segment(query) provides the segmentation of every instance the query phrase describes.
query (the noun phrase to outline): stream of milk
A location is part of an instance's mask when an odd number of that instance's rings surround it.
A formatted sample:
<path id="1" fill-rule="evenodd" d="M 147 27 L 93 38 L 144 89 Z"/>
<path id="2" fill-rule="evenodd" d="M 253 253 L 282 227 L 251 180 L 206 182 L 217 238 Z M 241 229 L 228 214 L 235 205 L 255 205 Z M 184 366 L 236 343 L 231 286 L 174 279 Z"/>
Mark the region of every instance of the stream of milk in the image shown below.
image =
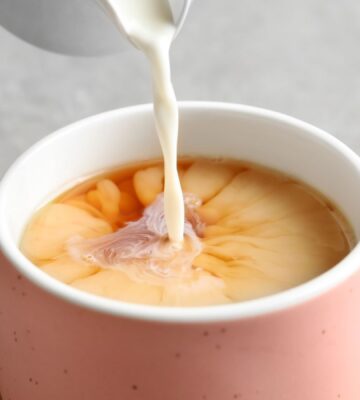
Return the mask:
<path id="1" fill-rule="evenodd" d="M 168 0 L 101 0 L 120 30 L 125 30 L 126 35 L 136 47 L 144 53 L 150 63 L 153 89 L 153 98 L 156 127 L 163 154 L 165 178 L 164 187 L 164 200 L 165 216 L 169 239 L 175 244 L 181 244 L 184 236 L 184 201 L 177 169 L 178 114 L 178 109 L 174 90 L 171 80 L 169 53 L 170 47 L 176 31 L 176 27 Z"/>

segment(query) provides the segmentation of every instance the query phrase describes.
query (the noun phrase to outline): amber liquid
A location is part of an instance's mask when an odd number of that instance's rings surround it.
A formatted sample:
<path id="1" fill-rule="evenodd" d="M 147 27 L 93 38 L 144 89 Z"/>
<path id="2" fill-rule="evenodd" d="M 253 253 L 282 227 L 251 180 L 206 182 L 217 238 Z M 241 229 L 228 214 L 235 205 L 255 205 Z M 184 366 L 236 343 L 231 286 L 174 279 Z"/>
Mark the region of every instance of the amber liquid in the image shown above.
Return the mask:
<path id="1" fill-rule="evenodd" d="M 20 248 L 28 258 L 46 273 L 76 288 L 98 295 L 129 302 L 160 305 L 189 306 L 220 304 L 242 301 L 272 294 L 301 284 L 321 274 L 341 261 L 356 243 L 351 227 L 337 207 L 309 186 L 283 174 L 252 164 L 230 160 L 180 159 L 178 166 L 183 191 L 197 196 L 203 203 L 195 210 L 204 227 L 199 236 L 202 247 L 201 252 L 192 260 L 191 273 L 174 279 L 152 279 L 151 274 L 133 275 L 137 265 L 120 269 L 110 265 L 104 266 L 78 261 L 67 251 L 67 243 L 73 237 L 96 238 L 108 235 L 141 218 L 145 208 L 152 203 L 163 190 L 163 167 L 161 161 L 150 161 L 125 166 L 113 171 L 109 171 L 87 180 L 61 195 L 50 204 L 39 210 L 26 228 Z"/>

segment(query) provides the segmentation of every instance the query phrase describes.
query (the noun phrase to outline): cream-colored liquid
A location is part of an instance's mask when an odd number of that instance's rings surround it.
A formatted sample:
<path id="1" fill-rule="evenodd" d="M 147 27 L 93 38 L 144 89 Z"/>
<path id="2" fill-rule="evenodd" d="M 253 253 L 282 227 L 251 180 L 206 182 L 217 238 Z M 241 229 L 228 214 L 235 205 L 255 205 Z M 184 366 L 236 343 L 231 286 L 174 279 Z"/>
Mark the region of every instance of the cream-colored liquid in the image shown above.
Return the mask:
<path id="1" fill-rule="evenodd" d="M 272 294 L 308 281 L 332 267 L 347 255 L 354 243 L 351 228 L 335 208 L 310 188 L 286 176 L 258 167 L 240 163 L 200 160 L 179 163 L 179 172 L 183 191 L 202 201 L 196 203 L 192 217 L 187 210 L 186 233 L 183 248 L 169 254 L 169 241 L 147 241 L 147 230 L 141 222 L 145 206 L 155 224 L 160 223 L 158 201 L 163 191 L 162 164 L 144 164 L 104 175 L 76 187 L 39 211 L 27 227 L 21 245 L 22 252 L 39 268 L 57 279 L 83 291 L 123 301 L 168 306 L 199 306 L 242 301 Z M 196 240 L 189 230 L 189 220 L 199 234 Z M 129 228 L 128 221 L 133 221 Z"/>
<path id="2" fill-rule="evenodd" d="M 152 79 L 156 127 L 162 150 L 164 160 L 165 184 L 164 189 L 165 217 L 170 240 L 176 243 L 181 243 L 184 235 L 184 202 L 177 169 L 178 112 L 175 94 L 171 80 L 169 53 L 170 46 L 175 34 L 176 29 L 168 0 L 102 0 L 116 22 L 125 32 L 129 38 L 146 56 L 150 64 Z"/>

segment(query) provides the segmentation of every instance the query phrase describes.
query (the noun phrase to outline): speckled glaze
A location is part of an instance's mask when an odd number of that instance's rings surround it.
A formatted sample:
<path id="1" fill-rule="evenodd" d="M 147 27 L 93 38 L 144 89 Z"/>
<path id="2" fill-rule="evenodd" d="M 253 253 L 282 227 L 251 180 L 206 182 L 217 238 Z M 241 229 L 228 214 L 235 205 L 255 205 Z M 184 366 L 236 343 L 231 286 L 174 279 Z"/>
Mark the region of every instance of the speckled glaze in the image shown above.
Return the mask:
<path id="1" fill-rule="evenodd" d="M 138 124 L 138 129 L 146 129 L 151 107 L 142 107 L 103 115 L 70 127 L 33 149 L 14 166 L 5 180 L 0 191 L 0 241 L 3 252 L 0 256 L 0 390 L 3 400 L 115 400 L 224 400 L 228 399 L 257 400 L 360 400 L 360 344 L 360 256 L 358 247 L 337 267 L 313 281 L 287 292 L 248 303 L 193 309 L 167 309 L 121 304 L 79 292 L 48 277 L 24 259 L 16 248 L 16 239 L 28 215 L 6 219 L 4 212 L 20 214 L 15 198 L 11 198 L 12 183 L 21 167 L 36 180 L 46 181 L 44 172 L 35 168 L 34 157 L 41 166 L 42 151 L 53 157 L 54 161 L 65 160 L 64 151 L 52 155 L 51 144 L 58 140 L 64 143 L 82 129 L 91 132 L 90 126 L 99 123 L 104 127 L 101 134 L 112 131 L 109 120 L 114 118 L 114 127 L 131 118 L 146 119 L 145 124 Z M 201 131 L 206 127 L 199 123 L 207 115 L 214 134 L 207 130 L 207 134 L 212 137 L 225 121 L 234 118 L 231 125 L 246 136 L 250 126 L 242 127 L 256 122 L 257 131 L 269 134 L 271 126 L 295 136 L 291 128 L 295 126 L 306 135 L 315 135 L 315 128 L 275 113 L 238 106 L 190 103 L 182 106 L 183 128 Z M 322 142 L 317 151 L 321 163 L 341 164 L 345 159 L 344 168 L 350 168 L 342 182 L 330 183 L 321 190 L 337 200 L 351 220 L 358 235 L 360 221 L 354 217 L 360 200 L 360 191 L 347 192 L 343 200 L 333 190 L 333 184 L 351 186 L 357 178 L 360 188 L 360 168 L 356 156 L 339 143 L 321 134 L 316 140 Z M 213 149 L 205 145 L 204 153 L 214 154 L 215 151 L 232 156 L 230 147 L 224 148 L 226 141 L 242 140 L 223 134 Z M 255 161 L 263 156 L 257 145 L 251 148 L 244 139 L 241 151 Z M 181 145 L 185 152 L 192 148 L 198 153 L 196 137 L 191 137 L 188 145 L 185 139 Z M 92 172 L 86 159 L 82 166 L 72 164 L 73 178 L 80 176 L 78 168 Z M 57 170 L 50 170 L 55 181 L 51 192 L 65 184 L 68 178 L 56 182 Z M 321 151 L 325 142 L 332 144 L 329 161 Z M 274 148 L 274 159 L 295 168 L 290 162 L 294 157 L 287 156 L 281 161 Z M 292 151 L 301 158 L 303 148 L 296 146 Z M 19 225 L 10 234 L 5 225 Z M 82 139 L 78 136 L 75 146 L 83 146 Z M 270 155 L 265 161 L 269 165 L 275 164 Z M 257 139 L 253 130 L 249 143 Z M 66 160 L 71 160 L 72 154 L 69 149 Z M 307 172 L 299 168 L 299 176 Z M 355 197 L 346 204 L 348 196 Z M 343 154 L 336 160 L 335 153 Z M 29 206 L 29 216 L 34 206 Z M 230 123 L 226 128 L 231 131 Z"/>

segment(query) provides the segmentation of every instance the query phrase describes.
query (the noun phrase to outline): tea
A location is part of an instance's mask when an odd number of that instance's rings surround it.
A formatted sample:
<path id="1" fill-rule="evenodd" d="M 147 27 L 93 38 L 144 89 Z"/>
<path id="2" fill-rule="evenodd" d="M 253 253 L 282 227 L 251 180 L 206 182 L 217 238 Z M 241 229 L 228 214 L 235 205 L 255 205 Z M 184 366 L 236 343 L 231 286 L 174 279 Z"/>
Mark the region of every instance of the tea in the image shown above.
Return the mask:
<path id="1" fill-rule="evenodd" d="M 269 295 L 301 284 L 321 274 L 335 265 L 348 254 L 355 242 L 351 228 L 339 210 L 321 195 L 307 185 L 281 173 L 241 161 L 202 159 L 180 159 L 178 169 L 185 200 L 186 216 L 184 245 L 179 248 L 168 239 L 164 215 L 163 192 L 164 178 L 163 165 L 159 160 L 128 166 L 97 176 L 78 185 L 38 211 L 25 230 L 21 245 L 23 253 L 41 269 L 55 278 L 73 287 L 97 295 L 128 302 L 170 306 L 199 306 L 237 302 Z"/>

